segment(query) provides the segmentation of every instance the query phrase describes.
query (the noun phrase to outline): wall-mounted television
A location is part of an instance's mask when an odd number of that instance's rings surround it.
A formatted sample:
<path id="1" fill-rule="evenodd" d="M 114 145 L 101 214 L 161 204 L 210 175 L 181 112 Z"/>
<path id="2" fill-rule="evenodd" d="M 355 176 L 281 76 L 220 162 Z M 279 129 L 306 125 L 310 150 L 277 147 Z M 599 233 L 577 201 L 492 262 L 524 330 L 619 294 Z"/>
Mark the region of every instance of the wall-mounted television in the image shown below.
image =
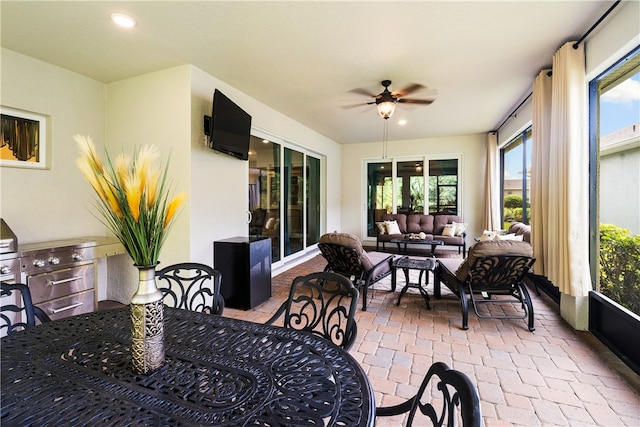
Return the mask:
<path id="1" fill-rule="evenodd" d="M 215 150 L 235 157 L 244 160 L 248 160 L 248 154 L 250 142 L 251 120 L 251 116 L 216 88 L 213 97 L 212 115 L 210 119 L 205 116 L 205 134 L 208 129 L 209 141 L 209 147 Z"/>

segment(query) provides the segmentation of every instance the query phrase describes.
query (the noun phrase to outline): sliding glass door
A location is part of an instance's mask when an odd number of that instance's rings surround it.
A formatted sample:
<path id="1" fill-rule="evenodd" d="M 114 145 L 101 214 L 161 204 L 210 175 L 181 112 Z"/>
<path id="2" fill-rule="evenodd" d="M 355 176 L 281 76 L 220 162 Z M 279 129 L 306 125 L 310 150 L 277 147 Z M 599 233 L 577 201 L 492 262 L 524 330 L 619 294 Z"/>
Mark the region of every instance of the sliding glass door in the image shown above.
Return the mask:
<path id="1" fill-rule="evenodd" d="M 301 253 L 308 247 L 316 244 L 320 238 L 322 221 L 321 214 L 322 199 L 321 176 L 321 162 L 319 157 L 292 147 L 287 147 L 268 138 L 251 136 L 249 159 L 249 209 L 251 216 L 249 227 L 249 236 L 254 238 L 265 237 L 271 238 L 272 262 L 281 261 L 287 257 Z"/>
<path id="2" fill-rule="evenodd" d="M 266 237 L 271 238 L 272 254 L 272 260 L 276 261 L 280 259 L 281 199 L 281 170 L 280 165 L 281 145 L 268 140 L 252 136 L 250 143 L 249 166 L 249 209 L 251 216 L 249 227 L 249 236 L 253 238 Z"/>

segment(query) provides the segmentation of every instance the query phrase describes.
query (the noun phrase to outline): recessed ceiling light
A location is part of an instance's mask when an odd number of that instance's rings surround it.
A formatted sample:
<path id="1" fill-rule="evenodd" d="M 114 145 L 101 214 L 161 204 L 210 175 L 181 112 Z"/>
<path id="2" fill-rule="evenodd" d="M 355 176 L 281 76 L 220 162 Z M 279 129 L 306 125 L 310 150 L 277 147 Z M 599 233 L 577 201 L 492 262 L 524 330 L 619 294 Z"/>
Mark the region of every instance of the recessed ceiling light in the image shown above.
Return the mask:
<path id="1" fill-rule="evenodd" d="M 402 126 L 405 125 L 406 125 L 407 121 L 408 120 L 402 119 L 398 121 L 398 124 Z"/>
<path id="2" fill-rule="evenodd" d="M 124 28 L 130 28 L 134 27 L 137 23 L 135 19 L 127 15 L 120 13 L 112 13 L 110 16 L 113 22 L 117 25 Z"/>

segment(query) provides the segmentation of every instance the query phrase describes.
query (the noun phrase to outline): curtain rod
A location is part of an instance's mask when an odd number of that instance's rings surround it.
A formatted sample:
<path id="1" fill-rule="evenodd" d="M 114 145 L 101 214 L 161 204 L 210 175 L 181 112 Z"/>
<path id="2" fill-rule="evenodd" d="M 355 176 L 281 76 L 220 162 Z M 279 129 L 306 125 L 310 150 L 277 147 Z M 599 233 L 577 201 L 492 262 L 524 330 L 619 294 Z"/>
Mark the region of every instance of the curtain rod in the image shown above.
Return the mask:
<path id="1" fill-rule="evenodd" d="M 594 24 L 582 37 L 571 46 L 575 49 L 577 49 L 582 41 L 605 19 L 618 5 L 621 1 L 622 0 L 617 0 Z"/>
<path id="2" fill-rule="evenodd" d="M 575 49 L 577 49 L 582 41 L 608 16 L 618 5 L 622 0 L 616 0 L 614 4 L 595 22 L 590 29 L 571 46 Z M 510 118 L 514 117 L 518 109 L 532 96 L 533 92 L 530 92 L 526 98 L 515 108 L 495 130 L 492 130 L 488 133 L 496 134 L 500 129 Z M 551 76 L 553 72 L 549 71 L 546 76 Z"/>
<path id="3" fill-rule="evenodd" d="M 521 103 L 512 111 L 498 127 L 494 130 L 488 132 L 494 134 L 498 132 L 499 130 L 510 118 L 515 117 L 515 115 L 518 109 L 523 106 L 526 101 L 532 96 L 533 92 L 532 90 Z M 551 70 L 546 73 L 548 77 L 552 77 L 552 72 Z"/>
<path id="4" fill-rule="evenodd" d="M 499 131 L 499 130 L 510 118 L 514 117 L 518 109 L 531 97 L 533 92 L 530 92 L 524 100 L 512 111 L 498 127 L 494 130 L 490 131 L 490 133 L 495 134 Z"/>

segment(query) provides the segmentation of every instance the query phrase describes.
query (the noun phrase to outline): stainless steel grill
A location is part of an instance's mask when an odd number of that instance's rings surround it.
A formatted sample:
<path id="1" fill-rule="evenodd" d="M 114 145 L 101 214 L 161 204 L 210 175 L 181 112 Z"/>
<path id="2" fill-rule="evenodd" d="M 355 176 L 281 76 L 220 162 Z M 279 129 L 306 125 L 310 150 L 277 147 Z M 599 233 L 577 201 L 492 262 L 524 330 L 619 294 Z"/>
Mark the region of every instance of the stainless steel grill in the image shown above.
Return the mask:
<path id="1" fill-rule="evenodd" d="M 3 219 L 2 222 L 2 235 L 0 239 L 0 281 L 20 282 L 26 284 L 30 289 L 33 303 L 41 308 L 53 319 L 94 311 L 95 303 L 94 280 L 94 260 L 96 256 L 95 241 L 88 239 L 76 239 L 45 242 L 18 246 L 18 239 Z"/>
<path id="2" fill-rule="evenodd" d="M 16 281 L 19 279 L 20 271 L 20 261 L 17 250 L 18 246 L 18 241 L 16 236 L 3 219 L 0 219 L 0 281 Z"/>
<path id="3" fill-rule="evenodd" d="M 21 250 L 21 281 L 29 286 L 31 292 L 33 303 L 42 309 L 53 319 L 60 318 L 93 311 L 95 306 L 94 281 L 94 261 L 95 242 L 79 242 L 75 239 L 66 241 L 48 242 L 44 244 L 26 245 Z"/>

